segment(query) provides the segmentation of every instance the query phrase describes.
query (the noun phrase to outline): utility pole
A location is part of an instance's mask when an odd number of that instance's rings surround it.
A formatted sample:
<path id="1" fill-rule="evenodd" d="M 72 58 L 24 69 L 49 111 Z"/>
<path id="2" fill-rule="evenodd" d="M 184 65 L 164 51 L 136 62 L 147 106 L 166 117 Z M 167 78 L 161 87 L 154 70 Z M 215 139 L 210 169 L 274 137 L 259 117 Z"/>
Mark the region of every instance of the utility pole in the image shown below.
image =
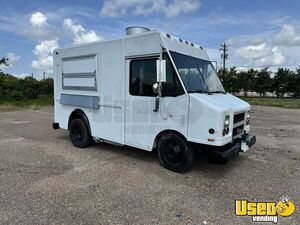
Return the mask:
<path id="1" fill-rule="evenodd" d="M 222 44 L 220 49 L 221 53 L 221 57 L 223 60 L 223 75 L 225 75 L 226 63 L 226 59 L 228 59 L 228 52 L 227 54 L 228 50 L 228 46 L 225 42 L 224 44 Z"/>
<path id="2" fill-rule="evenodd" d="M 45 72 L 43 72 L 43 80 L 45 80 Z"/>

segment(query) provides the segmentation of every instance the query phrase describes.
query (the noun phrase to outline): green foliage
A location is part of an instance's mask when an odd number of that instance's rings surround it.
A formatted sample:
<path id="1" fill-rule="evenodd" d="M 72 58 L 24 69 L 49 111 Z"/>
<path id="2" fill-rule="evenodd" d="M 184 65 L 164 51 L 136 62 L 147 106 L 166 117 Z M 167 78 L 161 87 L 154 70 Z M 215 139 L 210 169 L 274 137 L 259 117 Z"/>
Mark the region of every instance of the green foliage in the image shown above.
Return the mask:
<path id="1" fill-rule="evenodd" d="M 238 74 L 235 67 L 233 67 L 229 69 L 231 70 L 226 70 L 224 74 L 224 72 L 220 70 L 219 73 L 219 77 L 220 75 L 221 80 L 226 91 L 231 92 L 229 93 L 234 93 L 239 92 L 240 88 L 238 81 Z"/>
<path id="2" fill-rule="evenodd" d="M 17 90 L 13 90 L 11 93 L 11 98 L 14 100 L 19 101 L 23 100 L 24 97 L 22 92 Z"/>
<path id="3" fill-rule="evenodd" d="M 252 86 L 252 90 L 256 92 L 261 96 L 264 96 L 266 92 L 271 92 L 272 90 L 272 83 L 271 72 L 266 68 L 260 71 L 257 71 L 253 81 L 254 85 Z"/>
<path id="4" fill-rule="evenodd" d="M 256 92 L 261 96 L 265 96 L 266 92 L 275 93 L 277 97 L 281 97 L 288 93 L 292 97 L 300 97 L 300 68 L 295 71 L 290 70 L 285 68 L 279 68 L 272 78 L 272 72 L 267 68 L 260 70 L 250 69 L 247 71 L 237 71 L 235 67 L 230 68 L 224 71 L 219 69 L 218 73 L 226 91 L 234 94 L 235 93 L 244 92 L 244 96 L 247 96 L 247 92 Z"/>
<path id="5" fill-rule="evenodd" d="M 22 79 L 0 72 L 0 102 L 14 101 L 33 100 L 37 99 L 41 96 L 48 96 L 53 97 L 53 79 L 49 78 L 45 80 L 40 81 L 30 77 L 25 77 L 27 78 Z"/>
<path id="6" fill-rule="evenodd" d="M 292 73 L 290 79 L 291 79 L 289 83 L 288 88 L 291 93 L 293 93 L 293 97 L 298 97 L 299 99 L 300 95 L 300 68 L 298 68 L 295 73 Z"/>
<path id="7" fill-rule="evenodd" d="M 283 97 L 283 95 L 289 91 L 290 82 L 292 81 L 292 73 L 289 69 L 279 68 L 273 79 L 272 88 L 275 93 L 277 97 Z"/>

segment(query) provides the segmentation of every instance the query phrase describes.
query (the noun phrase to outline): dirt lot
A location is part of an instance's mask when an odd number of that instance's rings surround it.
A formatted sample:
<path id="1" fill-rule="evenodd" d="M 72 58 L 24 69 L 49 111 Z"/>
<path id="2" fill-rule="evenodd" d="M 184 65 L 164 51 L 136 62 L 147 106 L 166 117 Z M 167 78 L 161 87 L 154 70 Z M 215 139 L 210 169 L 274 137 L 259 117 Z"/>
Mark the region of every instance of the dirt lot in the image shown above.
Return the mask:
<path id="1" fill-rule="evenodd" d="M 299 210 L 300 194 L 300 110 L 265 107 L 253 107 L 252 120 L 252 129 L 257 135 L 257 143 L 250 151 L 231 160 L 225 165 L 211 164 L 204 153 L 198 153 L 194 170 L 185 174 L 176 174 L 161 167 L 155 154 L 127 147 L 117 147 L 104 144 L 98 144 L 86 150 L 80 150 L 73 147 L 65 130 L 54 131 L 51 127 L 52 119 L 52 107 L 39 110 L 0 113 L 0 224 L 165 224 L 251 224 L 251 217 L 237 218 L 234 214 L 234 199 L 245 198 L 249 200 L 277 201 L 283 196 L 289 196 L 297 205 L 297 210 L 291 218 L 279 218 L 279 224 L 300 224 Z M 177 221 L 176 214 L 180 214 Z"/>

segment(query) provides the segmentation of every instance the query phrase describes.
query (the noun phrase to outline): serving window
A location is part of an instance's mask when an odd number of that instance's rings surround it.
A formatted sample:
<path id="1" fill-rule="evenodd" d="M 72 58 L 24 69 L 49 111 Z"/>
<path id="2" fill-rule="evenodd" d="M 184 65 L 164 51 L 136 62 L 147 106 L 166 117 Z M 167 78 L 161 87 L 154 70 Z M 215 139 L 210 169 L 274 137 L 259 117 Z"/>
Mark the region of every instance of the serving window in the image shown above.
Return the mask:
<path id="1" fill-rule="evenodd" d="M 71 57 L 62 59 L 62 87 L 63 89 L 72 90 L 97 90 L 96 74 L 97 70 L 97 56 L 95 55 L 86 55 L 88 56 Z"/>

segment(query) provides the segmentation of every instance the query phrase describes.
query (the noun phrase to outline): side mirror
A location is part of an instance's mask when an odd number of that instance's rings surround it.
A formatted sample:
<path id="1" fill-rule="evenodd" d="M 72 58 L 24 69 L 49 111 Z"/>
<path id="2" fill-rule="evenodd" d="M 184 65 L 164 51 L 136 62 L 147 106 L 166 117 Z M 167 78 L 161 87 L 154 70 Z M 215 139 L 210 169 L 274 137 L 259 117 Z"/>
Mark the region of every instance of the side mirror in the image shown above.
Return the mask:
<path id="1" fill-rule="evenodd" d="M 155 95 L 159 95 L 159 84 L 158 83 L 154 83 L 152 87 L 153 92 Z"/>
<path id="2" fill-rule="evenodd" d="M 166 82 L 166 60 L 158 60 L 156 61 L 157 71 L 157 82 Z"/>

